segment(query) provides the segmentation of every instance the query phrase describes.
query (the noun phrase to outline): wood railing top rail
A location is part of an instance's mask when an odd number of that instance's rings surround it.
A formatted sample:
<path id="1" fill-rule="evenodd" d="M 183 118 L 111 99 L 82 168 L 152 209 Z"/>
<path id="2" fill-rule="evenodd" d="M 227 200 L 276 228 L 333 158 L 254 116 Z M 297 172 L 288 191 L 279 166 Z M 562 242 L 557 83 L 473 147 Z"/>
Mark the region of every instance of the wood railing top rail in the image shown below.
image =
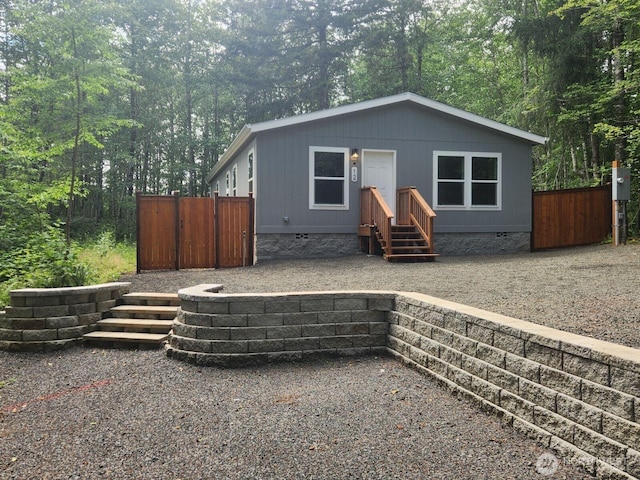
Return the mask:
<path id="1" fill-rule="evenodd" d="M 436 214 L 419 192 L 416 187 L 411 186 L 409 187 L 404 187 L 397 190 L 398 196 L 406 193 L 410 194 L 418 204 L 421 209 L 430 217 L 436 217 Z"/>
<path id="2" fill-rule="evenodd" d="M 375 224 L 373 205 L 375 203 L 385 216 L 389 219 L 394 218 L 394 215 L 387 203 L 385 201 L 377 188 L 373 186 L 366 186 L 361 189 L 361 214 L 361 224 L 365 225 L 368 224 L 372 225 Z"/>
<path id="3" fill-rule="evenodd" d="M 382 247 L 388 255 L 391 251 L 391 228 L 393 213 L 376 187 L 363 187 L 361 190 L 361 224 L 366 225 L 375 225 L 381 238 Z"/>

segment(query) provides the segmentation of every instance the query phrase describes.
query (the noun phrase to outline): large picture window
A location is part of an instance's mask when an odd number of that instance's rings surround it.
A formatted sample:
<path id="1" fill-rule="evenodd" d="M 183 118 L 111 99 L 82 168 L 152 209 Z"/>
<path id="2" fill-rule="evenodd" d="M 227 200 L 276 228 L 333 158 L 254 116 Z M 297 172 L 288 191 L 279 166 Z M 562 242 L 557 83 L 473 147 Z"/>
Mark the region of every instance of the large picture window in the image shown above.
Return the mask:
<path id="1" fill-rule="evenodd" d="M 436 208 L 455 209 L 477 209 L 496 210 L 501 208 L 501 153 L 441 152 L 434 152 L 434 204 Z"/>
<path id="2" fill-rule="evenodd" d="M 348 165 L 348 149 L 344 148 L 320 147 L 310 147 L 310 209 L 348 209 L 348 183 L 347 179 Z"/>

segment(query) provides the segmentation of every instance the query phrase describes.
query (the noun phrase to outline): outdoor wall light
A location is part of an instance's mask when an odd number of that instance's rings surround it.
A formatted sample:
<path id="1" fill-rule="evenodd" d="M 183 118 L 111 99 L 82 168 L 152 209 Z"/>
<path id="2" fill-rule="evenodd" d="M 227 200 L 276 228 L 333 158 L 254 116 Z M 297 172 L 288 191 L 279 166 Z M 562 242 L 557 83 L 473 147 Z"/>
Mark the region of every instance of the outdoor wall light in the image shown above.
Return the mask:
<path id="1" fill-rule="evenodd" d="M 352 148 L 351 151 L 351 155 L 350 159 L 353 161 L 357 161 L 359 158 L 359 150 L 356 148 Z"/>

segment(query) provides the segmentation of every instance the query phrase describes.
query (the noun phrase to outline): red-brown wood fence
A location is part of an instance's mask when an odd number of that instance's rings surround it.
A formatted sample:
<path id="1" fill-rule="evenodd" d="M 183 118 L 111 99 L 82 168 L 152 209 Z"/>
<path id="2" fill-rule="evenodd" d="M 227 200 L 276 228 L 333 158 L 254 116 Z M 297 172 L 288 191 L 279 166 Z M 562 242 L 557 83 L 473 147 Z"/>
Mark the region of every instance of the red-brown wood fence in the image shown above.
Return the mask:
<path id="1" fill-rule="evenodd" d="M 606 238 L 611 232 L 612 217 L 611 196 L 611 186 L 539 192 L 533 192 L 533 210 L 532 219 L 531 250 L 537 250 L 590 244 L 599 242 Z"/>
<path id="2" fill-rule="evenodd" d="M 200 268 L 225 268 L 252 265 L 254 256 L 253 245 L 254 201 L 252 197 L 210 197 L 193 198 L 189 197 L 145 195 L 137 194 L 137 271 Z"/>

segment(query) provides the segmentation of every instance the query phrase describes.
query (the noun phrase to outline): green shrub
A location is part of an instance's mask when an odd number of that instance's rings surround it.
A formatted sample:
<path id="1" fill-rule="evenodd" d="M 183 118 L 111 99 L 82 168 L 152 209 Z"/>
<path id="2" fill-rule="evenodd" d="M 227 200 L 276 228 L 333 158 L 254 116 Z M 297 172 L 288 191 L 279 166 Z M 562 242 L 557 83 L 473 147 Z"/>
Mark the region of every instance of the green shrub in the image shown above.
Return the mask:
<path id="1" fill-rule="evenodd" d="M 75 247 L 67 245 L 62 231 L 54 227 L 48 227 L 31 235 L 22 246 L 13 248 L 0 254 L 0 306 L 8 303 L 10 290 L 21 288 L 47 288 L 84 285 L 90 277 L 91 272 L 88 266 L 79 260 Z"/>

